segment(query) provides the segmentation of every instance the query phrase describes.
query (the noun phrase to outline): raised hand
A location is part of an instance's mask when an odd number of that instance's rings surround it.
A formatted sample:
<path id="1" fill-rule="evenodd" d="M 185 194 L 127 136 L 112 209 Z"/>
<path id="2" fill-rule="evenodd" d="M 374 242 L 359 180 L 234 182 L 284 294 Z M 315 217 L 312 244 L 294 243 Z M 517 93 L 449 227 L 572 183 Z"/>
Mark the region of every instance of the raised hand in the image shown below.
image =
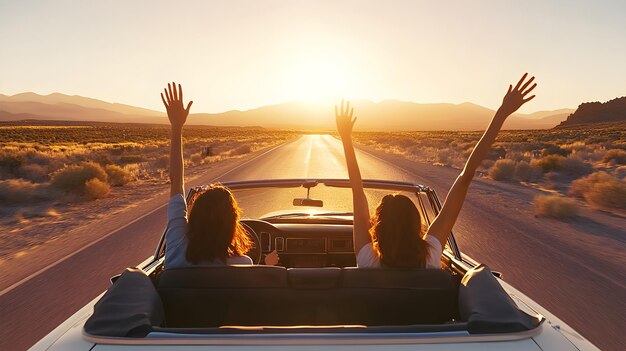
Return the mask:
<path id="1" fill-rule="evenodd" d="M 342 99 L 341 104 L 341 108 L 339 112 L 338 107 L 339 106 L 335 105 L 335 110 L 337 129 L 342 139 L 349 139 L 355 122 L 357 117 L 353 117 L 353 108 L 350 108 L 350 102 L 347 102 L 344 110 L 344 102 Z"/>
<path id="2" fill-rule="evenodd" d="M 535 97 L 535 94 L 527 98 L 526 97 L 537 85 L 536 83 L 528 88 L 529 85 L 534 81 L 535 77 L 531 77 L 528 81 L 524 82 L 528 74 L 529 73 L 525 73 L 514 88 L 510 84 L 507 94 L 504 96 L 502 104 L 498 110 L 498 113 L 501 114 L 501 117 L 505 118 L 516 111 L 525 103 L 529 101 Z"/>
<path id="3" fill-rule="evenodd" d="M 188 116 L 190 108 L 193 102 L 194 101 L 189 101 L 186 108 L 183 107 L 183 92 L 180 83 L 177 90 L 176 83 L 173 82 L 168 84 L 168 88 L 164 90 L 165 96 L 161 93 L 162 100 L 166 108 L 169 120 L 172 127 L 182 128 Z"/>

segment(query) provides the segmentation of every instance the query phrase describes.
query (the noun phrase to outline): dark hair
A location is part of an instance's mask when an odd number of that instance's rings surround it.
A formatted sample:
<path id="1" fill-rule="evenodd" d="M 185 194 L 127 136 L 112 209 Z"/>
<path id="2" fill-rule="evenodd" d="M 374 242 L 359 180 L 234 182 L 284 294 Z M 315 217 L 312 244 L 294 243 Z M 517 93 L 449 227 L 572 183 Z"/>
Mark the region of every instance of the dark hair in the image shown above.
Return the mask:
<path id="1" fill-rule="evenodd" d="M 406 196 L 399 194 L 390 194 L 383 197 L 377 207 L 370 231 L 374 251 L 378 256 L 382 265 L 387 267 L 404 268 L 425 268 L 429 244 L 421 236 L 421 217 L 414 203 Z"/>
<path id="2" fill-rule="evenodd" d="M 186 254 L 186 259 L 193 264 L 198 264 L 202 262 L 211 262 L 217 259 L 225 263 L 228 256 L 244 255 L 251 249 L 252 242 L 246 231 L 239 221 L 241 212 L 230 190 L 220 185 L 211 185 L 206 189 L 193 195 L 188 204 L 189 215 L 187 235 L 188 243 Z"/>

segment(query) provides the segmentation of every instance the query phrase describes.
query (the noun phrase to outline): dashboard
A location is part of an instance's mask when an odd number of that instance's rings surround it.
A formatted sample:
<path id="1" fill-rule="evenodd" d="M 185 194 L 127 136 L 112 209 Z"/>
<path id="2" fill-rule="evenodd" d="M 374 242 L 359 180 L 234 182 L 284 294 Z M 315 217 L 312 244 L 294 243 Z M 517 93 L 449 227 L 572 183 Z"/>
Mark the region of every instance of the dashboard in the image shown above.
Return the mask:
<path id="1" fill-rule="evenodd" d="M 278 252 L 280 259 L 278 265 L 290 268 L 297 267 L 347 267 L 356 265 L 355 255 L 353 250 L 352 233 L 352 225 L 344 224 L 292 223 L 273 223 L 257 220 L 245 220 L 246 224 L 254 230 L 259 238 L 261 253 L 264 255 L 274 250 Z"/>

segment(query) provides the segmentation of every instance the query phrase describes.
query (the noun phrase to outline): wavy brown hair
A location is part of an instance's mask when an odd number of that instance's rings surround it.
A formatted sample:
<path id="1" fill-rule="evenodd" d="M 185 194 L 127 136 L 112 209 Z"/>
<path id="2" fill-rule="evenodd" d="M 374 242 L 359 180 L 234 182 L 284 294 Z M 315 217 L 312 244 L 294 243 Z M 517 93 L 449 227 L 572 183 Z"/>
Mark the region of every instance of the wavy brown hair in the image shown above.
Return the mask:
<path id="1" fill-rule="evenodd" d="M 382 265 L 387 267 L 402 268 L 425 268 L 429 245 L 421 236 L 422 221 L 420 214 L 415 205 L 408 197 L 400 194 L 390 194 L 383 197 L 376 209 L 370 230 L 374 251 L 378 256 Z"/>
<path id="2" fill-rule="evenodd" d="M 189 201 L 188 209 L 189 213 L 187 236 L 188 240 L 188 245 L 186 253 L 186 259 L 193 264 L 198 264 L 202 262 L 211 262 L 217 259 L 225 263 L 228 257 L 236 255 L 245 255 L 251 248 L 253 243 L 246 231 L 239 221 L 241 213 L 237 203 L 230 190 L 220 185 L 212 185 L 203 191 L 195 193 Z"/>

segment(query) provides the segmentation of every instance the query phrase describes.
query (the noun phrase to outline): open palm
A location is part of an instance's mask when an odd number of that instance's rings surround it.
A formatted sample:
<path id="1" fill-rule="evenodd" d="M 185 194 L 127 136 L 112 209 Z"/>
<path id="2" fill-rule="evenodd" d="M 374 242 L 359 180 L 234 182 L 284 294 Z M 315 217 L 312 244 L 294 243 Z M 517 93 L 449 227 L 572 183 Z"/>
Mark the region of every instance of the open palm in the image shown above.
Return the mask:
<path id="1" fill-rule="evenodd" d="M 354 110 L 350 106 L 350 102 L 347 102 L 344 109 L 344 102 L 342 99 L 340 111 L 337 105 L 335 105 L 335 110 L 337 129 L 342 139 L 350 138 L 351 133 L 355 122 L 357 117 L 353 117 Z"/>
<path id="2" fill-rule="evenodd" d="M 529 85 L 534 81 L 535 77 L 531 77 L 528 81 L 524 82 L 528 74 L 529 73 L 525 73 L 514 88 L 510 84 L 507 94 L 504 96 L 502 104 L 499 110 L 505 117 L 513 113 L 519 109 L 522 105 L 531 100 L 536 96 L 534 95 L 527 98 L 526 97 L 537 85 L 536 83 L 528 88 Z"/>
<path id="3" fill-rule="evenodd" d="M 182 127 L 186 121 L 193 101 L 189 102 L 186 108 L 183 107 L 183 92 L 180 83 L 177 90 L 176 83 L 168 83 L 168 88 L 164 89 L 165 97 L 161 92 L 161 97 L 167 111 L 168 117 L 172 126 L 177 127 Z"/>

